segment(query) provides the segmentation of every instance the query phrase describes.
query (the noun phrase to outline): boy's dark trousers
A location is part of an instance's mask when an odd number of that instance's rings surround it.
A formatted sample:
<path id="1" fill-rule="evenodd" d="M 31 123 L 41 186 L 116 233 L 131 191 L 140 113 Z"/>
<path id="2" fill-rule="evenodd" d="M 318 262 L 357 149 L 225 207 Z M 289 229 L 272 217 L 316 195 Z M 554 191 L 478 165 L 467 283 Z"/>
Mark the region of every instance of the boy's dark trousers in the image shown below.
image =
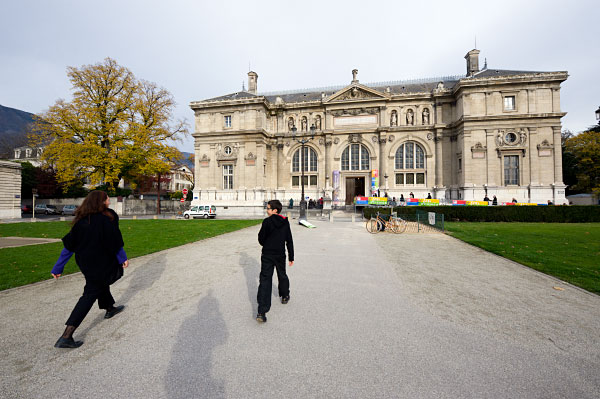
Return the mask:
<path id="1" fill-rule="evenodd" d="M 261 263 L 260 282 L 257 295 L 258 307 L 258 313 L 266 313 L 270 310 L 271 304 L 272 280 L 274 267 L 277 271 L 279 296 L 284 297 L 289 295 L 289 280 L 286 271 L 286 255 L 261 255 Z"/>

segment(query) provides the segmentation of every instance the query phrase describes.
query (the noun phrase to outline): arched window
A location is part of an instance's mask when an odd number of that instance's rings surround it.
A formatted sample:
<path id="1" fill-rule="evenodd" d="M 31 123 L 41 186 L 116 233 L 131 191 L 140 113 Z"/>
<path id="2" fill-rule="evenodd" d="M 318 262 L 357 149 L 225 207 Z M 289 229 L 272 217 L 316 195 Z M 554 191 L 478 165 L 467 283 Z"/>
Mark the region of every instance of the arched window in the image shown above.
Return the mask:
<path id="1" fill-rule="evenodd" d="M 350 170 L 369 170 L 370 168 L 369 151 L 364 145 L 360 144 L 351 144 L 343 151 L 341 159 L 341 168 L 343 171 Z"/>
<path id="2" fill-rule="evenodd" d="M 426 185 L 425 158 L 425 151 L 420 145 L 414 142 L 407 142 L 401 145 L 400 145 L 396 152 L 395 157 L 396 181 L 396 186 L 415 185 Z"/>
<path id="3" fill-rule="evenodd" d="M 317 187 L 318 158 L 315 150 L 310 147 L 306 146 L 304 148 L 304 186 Z M 296 187 L 300 186 L 300 180 L 302 172 L 301 165 L 301 148 L 294 152 L 292 159 L 292 186 Z"/>

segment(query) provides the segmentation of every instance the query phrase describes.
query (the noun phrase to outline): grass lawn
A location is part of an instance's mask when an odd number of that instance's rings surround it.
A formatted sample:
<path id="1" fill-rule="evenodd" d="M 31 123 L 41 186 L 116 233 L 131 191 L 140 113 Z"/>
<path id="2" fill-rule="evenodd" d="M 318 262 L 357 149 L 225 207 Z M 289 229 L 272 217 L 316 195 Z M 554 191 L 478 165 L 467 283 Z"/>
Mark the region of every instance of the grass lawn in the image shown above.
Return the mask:
<path id="1" fill-rule="evenodd" d="M 497 254 L 595 293 L 600 294 L 600 223 L 499 223 L 447 222 L 445 226 L 449 234 L 464 241 L 491 252 Z"/>
<path id="2" fill-rule="evenodd" d="M 130 259 L 147 254 L 226 233 L 258 224 L 263 220 L 120 220 L 120 226 L 125 244 L 125 251 Z M 0 249 L 0 290 L 16 287 L 51 278 L 50 272 L 62 249 L 62 243 L 53 243 Z M 22 223 L 0 224 L 0 238 L 9 236 L 24 237 L 61 238 L 70 230 L 69 222 L 40 222 L 38 223 Z M 79 271 L 73 256 L 65 267 L 64 275 Z"/>

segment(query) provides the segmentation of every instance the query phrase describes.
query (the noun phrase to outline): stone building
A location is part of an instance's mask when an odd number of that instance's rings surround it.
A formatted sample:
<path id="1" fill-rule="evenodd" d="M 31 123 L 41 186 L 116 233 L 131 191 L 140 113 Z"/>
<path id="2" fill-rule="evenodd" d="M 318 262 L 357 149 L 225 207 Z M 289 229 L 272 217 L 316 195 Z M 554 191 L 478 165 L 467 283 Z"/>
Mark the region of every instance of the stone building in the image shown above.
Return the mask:
<path id="1" fill-rule="evenodd" d="M 0 219 L 4 219 L 21 218 L 21 166 L 19 163 L 4 161 L 0 161 Z"/>
<path id="2" fill-rule="evenodd" d="M 195 202 L 210 202 L 223 206 L 260 206 L 263 201 L 276 198 L 285 203 L 291 198 L 300 200 L 301 146 L 291 135 L 295 127 L 297 136 L 310 137 L 312 127 L 316 133 L 305 148 L 305 193 L 310 198 L 331 198 L 339 204 L 350 204 L 355 196 L 368 196 L 378 189 L 392 197 L 408 196 L 412 192 L 417 198 L 432 197 L 448 201 L 454 199 L 478 200 L 496 195 L 500 202 L 515 198 L 520 202 L 565 203 L 565 187 L 562 180 L 561 135 L 560 84 L 568 78 L 567 72 L 536 72 L 479 68 L 479 50 L 473 49 L 466 54 L 467 75 L 432 79 L 361 84 L 354 69 L 353 78 L 348 86 L 275 93 L 257 93 L 258 74 L 248 72 L 248 90 L 206 100 L 190 102 L 195 115 Z M 380 176 L 372 185 L 374 175 Z"/>

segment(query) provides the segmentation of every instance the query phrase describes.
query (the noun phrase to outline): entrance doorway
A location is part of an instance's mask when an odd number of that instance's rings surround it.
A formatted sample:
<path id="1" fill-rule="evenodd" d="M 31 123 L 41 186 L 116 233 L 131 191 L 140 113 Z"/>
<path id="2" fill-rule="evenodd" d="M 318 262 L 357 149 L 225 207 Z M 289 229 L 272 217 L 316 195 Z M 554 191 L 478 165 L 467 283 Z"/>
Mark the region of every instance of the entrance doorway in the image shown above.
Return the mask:
<path id="1" fill-rule="evenodd" d="M 346 177 L 346 205 L 350 205 L 353 204 L 354 198 L 356 196 L 365 196 L 365 177 Z"/>

